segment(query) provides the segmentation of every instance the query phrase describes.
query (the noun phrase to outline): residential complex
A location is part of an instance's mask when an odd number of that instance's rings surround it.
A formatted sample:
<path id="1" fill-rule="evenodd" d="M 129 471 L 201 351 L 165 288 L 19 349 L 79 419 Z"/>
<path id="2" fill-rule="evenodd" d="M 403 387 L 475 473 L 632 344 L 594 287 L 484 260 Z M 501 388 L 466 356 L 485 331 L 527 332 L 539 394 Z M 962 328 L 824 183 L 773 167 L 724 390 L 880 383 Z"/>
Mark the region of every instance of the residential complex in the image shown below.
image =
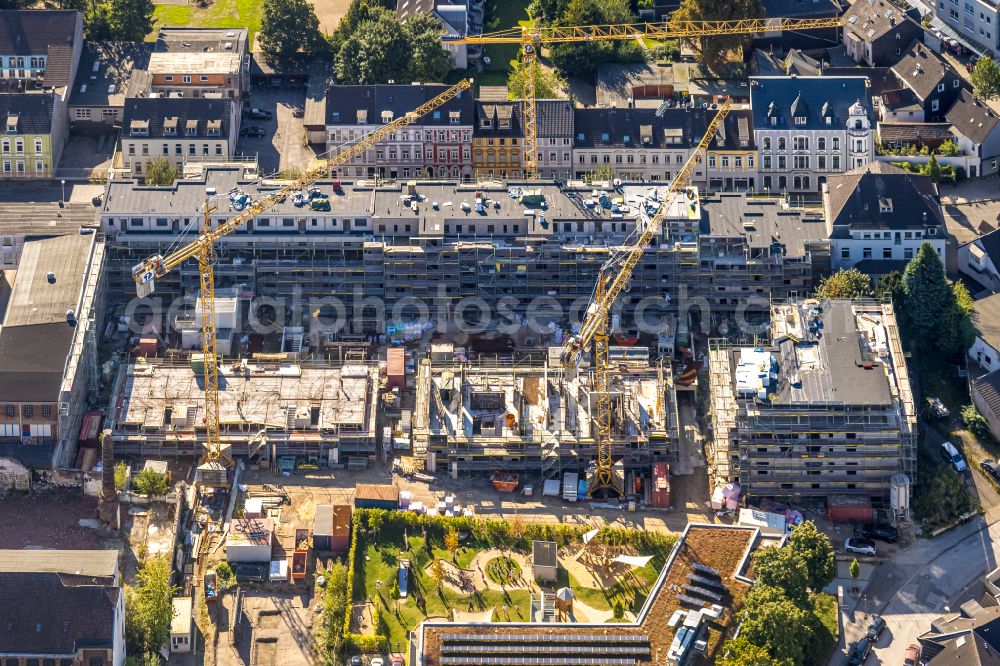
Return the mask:
<path id="1" fill-rule="evenodd" d="M 714 441 L 710 457 L 718 478 L 736 481 L 750 497 L 791 499 L 820 498 L 825 500 L 842 495 L 866 497 L 888 509 L 892 479 L 904 473 L 911 482 L 916 474 L 917 414 L 897 320 L 891 305 L 814 300 L 772 307 L 770 343 L 757 348 L 715 340 L 709 349 L 709 374 Z"/>

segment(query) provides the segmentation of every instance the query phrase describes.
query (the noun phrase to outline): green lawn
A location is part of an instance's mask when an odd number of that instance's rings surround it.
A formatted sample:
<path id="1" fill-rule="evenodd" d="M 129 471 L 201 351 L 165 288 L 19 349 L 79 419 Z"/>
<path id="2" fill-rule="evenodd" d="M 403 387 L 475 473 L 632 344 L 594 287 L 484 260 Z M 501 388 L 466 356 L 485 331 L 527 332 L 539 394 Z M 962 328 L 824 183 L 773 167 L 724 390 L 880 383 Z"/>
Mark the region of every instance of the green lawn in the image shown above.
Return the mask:
<path id="1" fill-rule="evenodd" d="M 230 28 L 246 27 L 249 31 L 249 39 L 252 41 L 261 24 L 263 2 L 259 0 L 213 0 L 207 8 L 202 9 L 192 5 L 175 5 L 159 4 L 155 5 L 154 20 L 154 29 L 147 37 L 147 41 L 155 39 L 156 31 L 162 26 L 187 27 L 207 27 Z"/>
<path id="2" fill-rule="evenodd" d="M 616 602 L 620 602 L 625 609 L 637 612 L 641 609 L 669 554 L 669 549 L 663 552 L 654 554 L 654 559 L 643 568 L 631 568 L 630 575 L 624 577 L 618 584 L 606 589 L 583 587 L 578 580 L 564 569 L 559 569 L 557 587 L 568 586 L 574 591 L 575 597 L 590 607 L 600 610 L 611 610 Z"/>
<path id="3" fill-rule="evenodd" d="M 530 18 L 527 12 L 528 0 L 487 0 L 485 14 L 485 32 L 504 30 L 529 23 Z M 481 85 L 506 85 L 512 61 L 516 61 L 518 54 L 518 44 L 496 44 L 484 46 L 484 55 L 490 58 L 490 64 L 485 66 L 484 71 L 476 75 L 476 84 Z"/>
<path id="4" fill-rule="evenodd" d="M 381 528 L 377 544 L 364 542 L 364 561 L 357 571 L 356 589 L 363 590 L 366 598 L 374 599 L 378 597 L 377 580 L 383 581 L 381 598 L 389 610 L 382 613 L 386 633 L 392 643 L 405 645 L 409 632 L 427 617 L 449 618 L 451 608 L 468 612 L 470 604 L 475 611 L 496 608 L 494 619 L 516 621 L 527 621 L 531 594 L 525 590 L 512 591 L 506 594 L 491 590 L 472 595 L 460 595 L 445 587 L 438 593 L 436 582 L 423 572 L 433 557 L 451 560 L 451 554 L 436 540 L 432 538 L 431 553 L 426 550 L 423 537 L 409 537 L 409 552 L 402 551 L 402 530 Z M 399 617 L 391 611 L 395 605 L 388 592 L 392 581 L 397 574 L 399 558 L 410 559 L 412 573 L 408 598 L 399 602 Z M 478 544 L 461 548 L 456 559 L 458 566 L 468 568 L 474 556 L 482 547 Z M 418 604 L 418 597 L 423 599 L 423 609 Z M 508 609 L 508 615 L 504 615 L 502 610 L 505 605 Z M 364 600 L 359 596 L 354 599 L 356 603 Z"/>

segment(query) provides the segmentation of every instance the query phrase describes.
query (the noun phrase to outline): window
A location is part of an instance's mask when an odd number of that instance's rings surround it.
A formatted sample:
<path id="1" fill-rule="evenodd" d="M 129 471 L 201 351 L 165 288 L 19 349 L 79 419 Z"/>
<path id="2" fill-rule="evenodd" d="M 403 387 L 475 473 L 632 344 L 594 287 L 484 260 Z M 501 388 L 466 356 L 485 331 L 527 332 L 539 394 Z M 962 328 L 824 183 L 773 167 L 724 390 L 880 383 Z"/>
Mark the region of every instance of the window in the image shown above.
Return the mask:
<path id="1" fill-rule="evenodd" d="M 12 417 L 16 416 L 16 406 L 9 404 L 5 406 L 5 415 L 8 417 Z"/>
<path id="2" fill-rule="evenodd" d="M 872 248 L 863 248 L 863 258 L 866 259 L 871 259 L 872 257 Z"/>
<path id="3" fill-rule="evenodd" d="M 191 76 L 189 75 L 183 75 L 183 83 L 191 83 Z"/>
<path id="4" fill-rule="evenodd" d="M 708 164 L 709 168 L 715 168 L 716 166 L 716 155 L 712 154 L 708 156 Z"/>
<path id="5" fill-rule="evenodd" d="M 753 154 L 748 154 L 747 157 L 747 164 L 748 168 L 753 169 L 754 167 L 754 162 L 755 162 Z"/>
<path id="6" fill-rule="evenodd" d="M 36 161 L 35 166 L 36 173 L 40 173 L 38 174 L 44 173 L 44 162 L 42 161 Z"/>
<path id="7" fill-rule="evenodd" d="M 771 150 L 771 138 L 766 136 L 763 140 L 763 149 L 766 150 Z"/>
<path id="8" fill-rule="evenodd" d="M 913 249 L 911 248 L 905 248 L 904 251 L 904 259 L 909 260 L 913 259 Z"/>
<path id="9" fill-rule="evenodd" d="M 823 170 L 827 169 L 826 168 L 826 156 L 824 155 L 819 155 L 818 158 L 818 169 Z"/>
<path id="10" fill-rule="evenodd" d="M 33 405 L 24 405 L 22 409 L 23 417 L 29 418 L 33 417 Z"/>
<path id="11" fill-rule="evenodd" d="M 833 137 L 832 140 L 832 149 L 836 151 L 840 149 L 840 141 L 839 137 Z"/>
<path id="12" fill-rule="evenodd" d="M 961 83 L 959 79 L 955 79 L 953 82 L 953 88 L 959 88 Z M 987 33 L 987 37 L 989 36 Z"/>
<path id="13" fill-rule="evenodd" d="M 41 412 L 42 416 L 47 417 L 52 417 L 52 409 L 51 405 L 46 404 L 41 406 Z"/>
<path id="14" fill-rule="evenodd" d="M 36 154 L 41 153 L 43 149 L 42 147 L 43 143 L 41 138 L 36 137 L 34 140 L 34 150 Z"/>
<path id="15" fill-rule="evenodd" d="M 786 150 L 786 141 L 785 137 L 779 137 L 778 140 L 778 150 Z"/>
<path id="16" fill-rule="evenodd" d="M 846 247 L 841 249 L 841 255 L 842 259 L 850 259 L 851 255 L 851 249 Z"/>
<path id="17" fill-rule="evenodd" d="M 819 137 L 817 140 L 817 146 L 818 150 L 826 150 L 826 138 L 824 137 Z"/>
<path id="18" fill-rule="evenodd" d="M 808 170 L 810 167 L 810 159 L 808 155 L 795 155 L 794 158 L 794 168 L 797 170 Z"/>
<path id="19" fill-rule="evenodd" d="M 22 138 L 18 138 L 15 142 L 15 149 L 17 154 L 24 154 L 24 142 Z"/>
<path id="20" fill-rule="evenodd" d="M 208 76 L 204 75 L 200 75 L 199 80 L 202 82 L 207 82 L 208 80 Z"/>
<path id="21" fill-rule="evenodd" d="M 721 164 L 723 168 L 729 168 L 729 157 L 727 156 L 722 156 L 721 160 Z"/>
<path id="22" fill-rule="evenodd" d="M 892 259 L 892 248 L 890 247 L 887 247 L 883 248 L 883 259 Z"/>
<path id="23" fill-rule="evenodd" d="M 787 167 L 786 156 L 782 155 L 778 155 L 778 170 L 785 170 Z"/>
<path id="24" fill-rule="evenodd" d="M 794 121 L 795 125 L 806 125 L 807 123 L 807 118 L 804 116 L 795 116 Z"/>

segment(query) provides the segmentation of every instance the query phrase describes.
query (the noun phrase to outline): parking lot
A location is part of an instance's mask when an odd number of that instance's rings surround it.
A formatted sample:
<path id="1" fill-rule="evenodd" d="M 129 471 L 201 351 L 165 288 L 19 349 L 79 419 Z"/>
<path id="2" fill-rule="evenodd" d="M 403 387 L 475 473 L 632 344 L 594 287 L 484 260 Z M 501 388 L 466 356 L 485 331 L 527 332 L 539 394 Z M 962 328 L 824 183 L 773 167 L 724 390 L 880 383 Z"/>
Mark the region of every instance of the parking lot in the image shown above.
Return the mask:
<path id="1" fill-rule="evenodd" d="M 272 174 L 291 169 L 304 169 L 315 156 L 313 152 L 305 142 L 305 136 L 301 117 L 296 117 L 296 110 L 304 110 L 306 91 L 302 88 L 291 88 L 259 86 L 253 89 L 249 98 L 244 103 L 244 114 L 250 107 L 270 112 L 273 118 L 267 120 L 252 119 L 244 115 L 241 122 L 241 131 L 257 126 L 264 130 L 264 137 L 239 136 L 236 154 L 249 157 L 257 156 L 261 173 Z"/>

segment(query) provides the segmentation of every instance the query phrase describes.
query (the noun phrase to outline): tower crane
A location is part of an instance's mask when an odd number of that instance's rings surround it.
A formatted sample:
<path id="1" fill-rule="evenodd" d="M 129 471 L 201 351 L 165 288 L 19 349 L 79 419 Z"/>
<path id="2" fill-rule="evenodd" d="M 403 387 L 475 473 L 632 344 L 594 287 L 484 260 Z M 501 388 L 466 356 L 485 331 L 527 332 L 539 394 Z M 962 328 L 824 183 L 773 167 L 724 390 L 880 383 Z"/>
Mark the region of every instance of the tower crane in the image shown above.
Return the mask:
<path id="1" fill-rule="evenodd" d="M 640 235 L 630 246 L 608 259 L 600 270 L 593 300 L 587 309 L 579 334 L 569 337 L 561 353 L 561 364 L 568 370 L 575 369 L 584 350 L 593 344 L 594 389 L 596 396 L 596 410 L 597 454 L 587 486 L 589 497 L 600 491 L 611 491 L 623 496 L 623 489 L 618 483 L 614 473 L 611 407 L 608 320 L 612 306 L 622 291 L 626 290 L 635 268 L 649 244 L 659 232 L 675 196 L 690 184 L 693 172 L 731 109 L 731 101 L 727 99 L 719 108 L 694 151 L 668 186 L 662 202 L 651 218 L 641 215 L 637 220 L 637 232 L 643 223 Z"/>
<path id="2" fill-rule="evenodd" d="M 329 175 L 332 169 L 344 164 L 423 116 L 440 107 L 470 88 L 473 82 L 466 78 L 412 111 L 376 129 L 338 154 L 320 161 L 292 183 L 249 205 L 236 215 L 212 228 L 211 215 L 214 210 L 207 199 L 202 214 L 201 233 L 196 239 L 164 256 L 156 255 L 133 267 L 132 273 L 140 298 L 149 295 L 155 289 L 155 280 L 175 269 L 191 257 L 198 260 L 202 306 L 202 337 L 204 364 L 205 425 L 206 429 L 205 451 L 200 463 L 215 463 L 218 470 L 232 466 L 233 460 L 223 449 L 220 436 L 218 361 L 216 351 L 217 333 L 216 329 L 214 271 L 216 241 L 234 232 L 246 223 L 298 191 Z"/>
<path id="3" fill-rule="evenodd" d="M 843 27 L 843 19 L 839 17 L 822 18 L 770 18 L 715 21 L 678 21 L 615 25 L 520 27 L 480 35 L 451 37 L 446 35 L 441 40 L 451 44 L 486 45 L 491 44 L 519 44 L 522 67 L 525 77 L 523 96 L 524 176 L 528 181 L 538 179 L 537 113 L 536 96 L 536 65 L 540 49 L 548 45 L 564 43 L 642 39 L 692 39 L 715 36 L 759 33 L 785 30 L 794 31 Z"/>

